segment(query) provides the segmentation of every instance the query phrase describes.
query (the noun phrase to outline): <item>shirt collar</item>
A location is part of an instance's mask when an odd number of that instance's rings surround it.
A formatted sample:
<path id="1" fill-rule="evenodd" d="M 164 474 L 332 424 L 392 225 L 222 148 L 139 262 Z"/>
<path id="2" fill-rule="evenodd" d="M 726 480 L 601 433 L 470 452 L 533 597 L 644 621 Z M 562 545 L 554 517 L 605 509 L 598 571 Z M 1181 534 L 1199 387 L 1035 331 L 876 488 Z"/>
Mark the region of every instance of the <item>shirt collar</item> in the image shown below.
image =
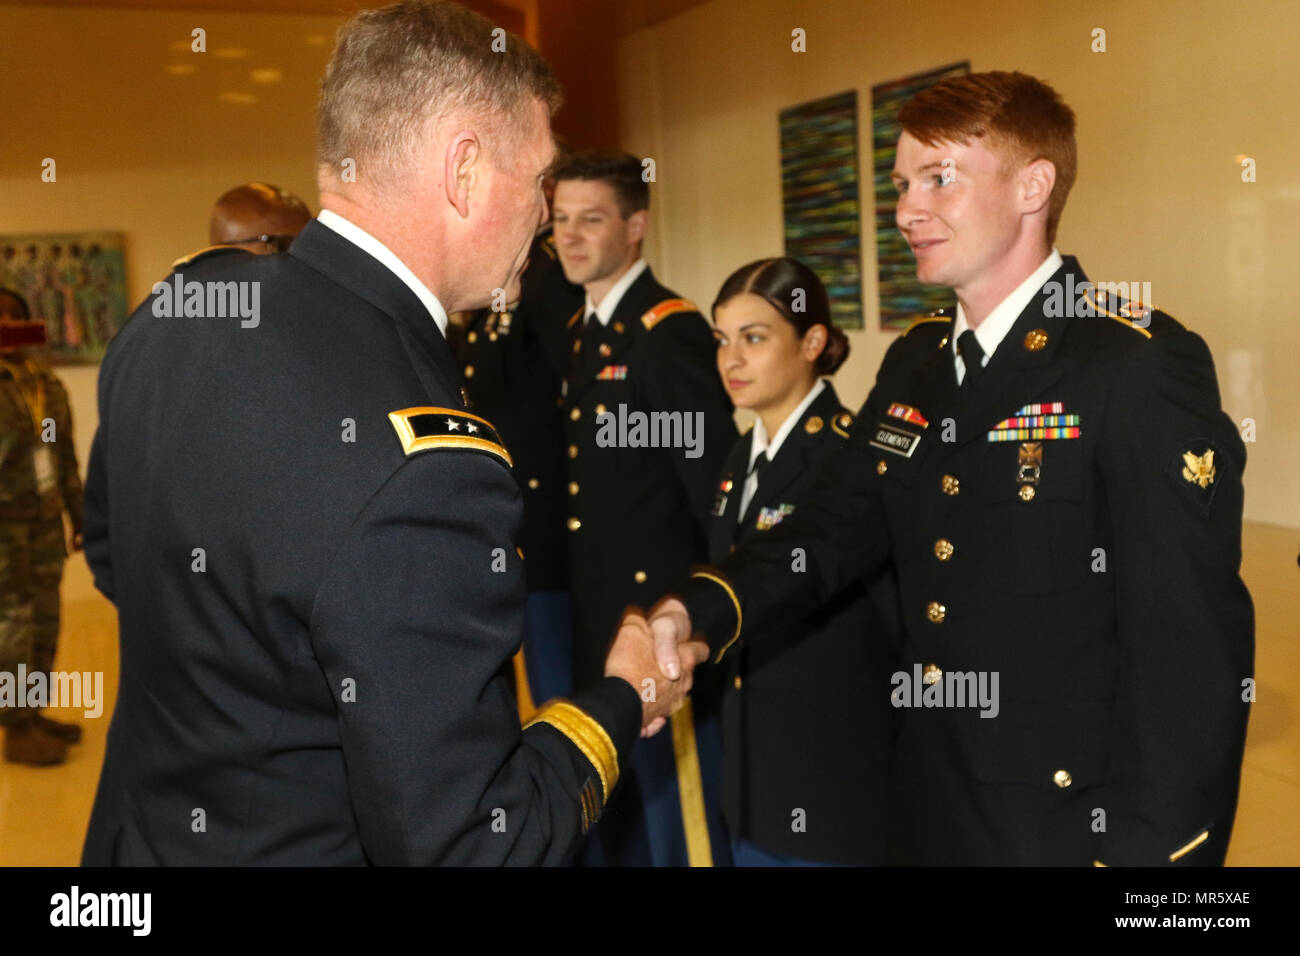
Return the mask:
<path id="1" fill-rule="evenodd" d="M 818 378 L 802 401 L 789 415 L 773 438 L 769 439 L 761 417 L 756 417 L 753 428 L 753 436 L 749 460 L 750 471 L 759 453 L 767 452 L 767 459 L 769 463 L 774 459 L 784 441 L 810 406 L 825 389 L 826 383 L 824 379 Z"/>
<path id="2" fill-rule="evenodd" d="M 324 208 L 317 217 L 319 222 L 376 259 L 410 288 L 424 305 L 445 338 L 448 319 L 446 311 L 438 299 L 418 277 L 405 265 L 399 257 L 380 241 L 360 227 L 338 214 Z"/>
<path id="3" fill-rule="evenodd" d="M 1064 260 L 1055 246 L 1043 263 L 1000 303 L 992 311 L 975 330 L 975 336 L 985 356 L 984 363 L 986 365 L 1001 342 L 1009 332 L 1022 312 L 1050 277 L 1061 267 Z M 957 345 L 958 337 L 969 327 L 962 306 L 958 302 L 955 322 L 950 344 L 958 363 L 962 361 Z"/>
<path id="4" fill-rule="evenodd" d="M 589 316 L 594 310 L 602 325 L 607 325 L 622 298 L 628 289 L 644 271 L 648 268 L 648 264 L 644 258 L 638 258 L 620 278 L 605 296 L 598 307 L 594 307 L 589 292 L 585 300 L 584 316 Z"/>

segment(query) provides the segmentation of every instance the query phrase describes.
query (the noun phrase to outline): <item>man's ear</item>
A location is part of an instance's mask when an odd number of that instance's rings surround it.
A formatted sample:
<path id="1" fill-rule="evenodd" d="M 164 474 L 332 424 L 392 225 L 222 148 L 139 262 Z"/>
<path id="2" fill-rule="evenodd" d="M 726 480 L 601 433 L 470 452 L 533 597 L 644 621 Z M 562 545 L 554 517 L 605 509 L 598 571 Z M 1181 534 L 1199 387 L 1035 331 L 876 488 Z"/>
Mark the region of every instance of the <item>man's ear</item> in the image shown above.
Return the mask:
<path id="1" fill-rule="evenodd" d="M 638 210 L 627 218 L 627 235 L 629 244 L 643 242 L 648 226 L 648 210 Z"/>
<path id="2" fill-rule="evenodd" d="M 445 156 L 444 187 L 448 201 L 464 219 L 469 216 L 469 200 L 483 167 L 484 153 L 477 134 L 467 129 L 454 134 L 448 144 Z"/>
<path id="3" fill-rule="evenodd" d="M 1032 214 L 1044 209 L 1049 203 L 1056 177 L 1055 165 L 1049 160 L 1041 158 L 1030 163 L 1022 169 L 1019 176 L 1020 198 L 1024 212 Z"/>

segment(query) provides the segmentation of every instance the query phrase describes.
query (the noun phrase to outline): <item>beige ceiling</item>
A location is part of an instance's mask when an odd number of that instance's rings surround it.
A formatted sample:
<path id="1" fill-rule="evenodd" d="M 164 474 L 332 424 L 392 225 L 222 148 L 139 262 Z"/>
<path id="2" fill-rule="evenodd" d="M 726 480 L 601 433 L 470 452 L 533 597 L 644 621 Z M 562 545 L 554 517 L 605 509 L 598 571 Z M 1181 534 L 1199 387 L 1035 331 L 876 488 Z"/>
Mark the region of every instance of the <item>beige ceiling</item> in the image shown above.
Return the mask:
<path id="1" fill-rule="evenodd" d="M 350 11 L 368 4 L 355 0 L 102 0 L 92 3 L 46 0 L 0 5 L 0 175 L 29 175 L 47 157 L 58 158 L 61 176 L 82 169 L 138 168 L 247 159 L 251 169 L 266 153 L 308 150 L 314 141 L 313 112 L 317 88 L 339 24 Z M 563 23 L 579 22 L 587 5 L 605 12 L 606 37 L 613 0 L 481 0 L 481 8 L 510 6 L 544 18 L 548 5 Z M 617 5 L 629 27 L 684 11 L 700 0 L 632 0 Z M 197 25 L 207 30 L 207 52 L 200 56 L 190 50 L 190 32 Z"/>
<path id="2" fill-rule="evenodd" d="M 361 8 L 382 6 L 386 0 L 9 0 L 9 4 L 33 6 L 73 6 L 168 10 L 212 10 L 230 12 L 283 13 L 323 16 L 345 16 Z M 670 18 L 709 1 L 705 0 L 567 0 L 591 9 L 594 14 L 608 18 L 613 12 L 621 26 L 621 32 L 629 32 Z M 545 8 L 549 0 L 492 0 L 497 3 L 528 13 L 540 7 Z M 474 0 L 461 0 L 468 6 L 475 7 Z"/>

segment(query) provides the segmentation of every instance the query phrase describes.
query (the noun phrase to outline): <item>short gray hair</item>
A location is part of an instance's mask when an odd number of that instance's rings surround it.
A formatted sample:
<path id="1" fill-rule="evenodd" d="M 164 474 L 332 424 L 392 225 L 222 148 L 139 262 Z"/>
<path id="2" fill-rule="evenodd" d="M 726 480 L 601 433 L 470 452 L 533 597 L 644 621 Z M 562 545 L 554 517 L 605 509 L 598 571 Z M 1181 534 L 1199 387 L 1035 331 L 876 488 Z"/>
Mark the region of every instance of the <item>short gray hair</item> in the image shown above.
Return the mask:
<path id="1" fill-rule="evenodd" d="M 553 115 L 562 102 L 561 86 L 544 58 L 519 37 L 505 30 L 494 36 L 495 25 L 484 17 L 448 0 L 402 0 L 382 8 L 362 11 L 339 30 L 337 44 L 323 77 L 317 115 L 319 167 L 337 178 L 343 161 L 349 158 L 366 167 L 366 180 L 398 180 L 403 167 L 410 163 L 429 122 L 460 113 L 481 115 L 489 132 L 498 136 L 497 151 L 512 151 L 520 144 L 532 101 L 539 98 Z"/>

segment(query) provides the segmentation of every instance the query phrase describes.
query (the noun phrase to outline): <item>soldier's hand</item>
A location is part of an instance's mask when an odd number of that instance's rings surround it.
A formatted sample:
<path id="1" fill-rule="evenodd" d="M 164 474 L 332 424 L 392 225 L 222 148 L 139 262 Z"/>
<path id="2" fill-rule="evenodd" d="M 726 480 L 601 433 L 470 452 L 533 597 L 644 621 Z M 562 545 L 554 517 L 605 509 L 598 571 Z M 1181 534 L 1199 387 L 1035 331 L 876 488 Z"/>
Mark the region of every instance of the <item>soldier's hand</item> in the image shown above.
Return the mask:
<path id="1" fill-rule="evenodd" d="M 687 643 L 679 652 L 679 678 L 667 680 L 661 672 L 654 651 L 654 639 L 649 624 L 640 613 L 630 610 L 625 616 L 607 657 L 605 673 L 625 680 L 637 690 L 643 705 L 642 736 L 653 736 L 665 725 L 668 716 L 680 708 L 693 683 L 693 672 L 696 664 L 707 660 L 708 647 L 700 642 Z"/>
<path id="2" fill-rule="evenodd" d="M 689 615 L 684 605 L 679 599 L 670 596 L 663 599 L 652 611 L 648 624 L 652 632 L 656 657 L 661 673 L 670 680 L 680 676 L 682 665 L 680 645 L 691 642 L 692 627 Z"/>

